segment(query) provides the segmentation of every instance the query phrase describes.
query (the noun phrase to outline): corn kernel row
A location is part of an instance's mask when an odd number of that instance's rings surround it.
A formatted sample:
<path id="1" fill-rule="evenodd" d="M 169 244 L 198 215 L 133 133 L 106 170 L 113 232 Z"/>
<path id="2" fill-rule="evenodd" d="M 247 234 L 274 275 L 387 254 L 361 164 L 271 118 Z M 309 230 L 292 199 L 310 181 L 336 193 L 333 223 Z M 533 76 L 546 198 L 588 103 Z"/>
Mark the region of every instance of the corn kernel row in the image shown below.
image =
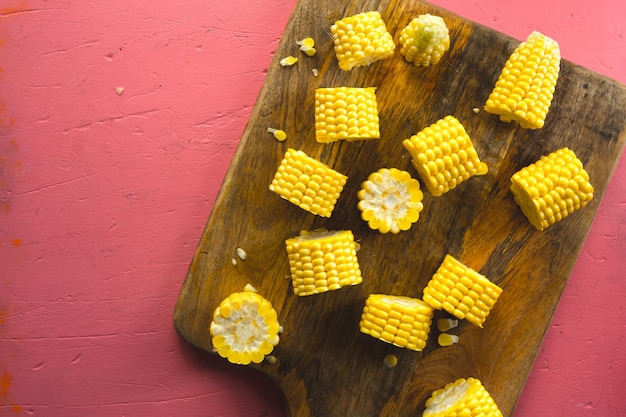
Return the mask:
<path id="1" fill-rule="evenodd" d="M 485 320 L 503 290 L 485 277 L 462 263 L 448 254 L 427 285 L 423 292 L 423 300 L 436 309 L 442 309 L 460 319 L 464 319 L 477 326 L 482 327 Z"/>
<path id="2" fill-rule="evenodd" d="M 325 164 L 307 155 L 301 151 L 290 148 L 286 152 L 270 185 L 269 189 L 295 205 L 314 214 L 329 218 L 348 178 L 346 176 L 330 168 Z"/>
<path id="3" fill-rule="evenodd" d="M 356 244 L 352 231 L 320 231 L 304 232 L 300 235 L 286 240 L 286 245 L 294 294 L 301 296 L 311 295 L 339 289 L 345 286 L 356 285 L 362 283 L 362 277 L 356 253 Z"/>
<path id="4" fill-rule="evenodd" d="M 359 325 L 361 332 L 391 344 L 420 352 L 426 345 L 432 321 L 433 313 L 433 308 L 421 300 L 407 297 L 378 294 L 371 294 L 366 301 Z"/>
<path id="5" fill-rule="evenodd" d="M 315 93 L 315 130 L 317 143 L 329 143 L 341 140 L 380 139 L 378 107 L 374 87 L 362 88 L 334 87 L 336 88 L 316 88 Z"/>
<path id="6" fill-rule="evenodd" d="M 593 199 L 594 188 L 589 181 L 589 175 L 585 170 L 582 163 L 570 148 L 564 147 L 541 158 L 537 161 L 515 173 L 511 178 L 511 191 L 524 214 L 535 228 L 542 230 L 559 221 L 584 206 Z"/>
<path id="7" fill-rule="evenodd" d="M 426 408 L 422 417 L 502 417 L 502 414 L 494 400 L 490 394 L 479 380 L 470 376 L 469 378 L 460 378 L 450 383 L 446 384 L 443 388 L 435 390 L 425 404 Z"/>

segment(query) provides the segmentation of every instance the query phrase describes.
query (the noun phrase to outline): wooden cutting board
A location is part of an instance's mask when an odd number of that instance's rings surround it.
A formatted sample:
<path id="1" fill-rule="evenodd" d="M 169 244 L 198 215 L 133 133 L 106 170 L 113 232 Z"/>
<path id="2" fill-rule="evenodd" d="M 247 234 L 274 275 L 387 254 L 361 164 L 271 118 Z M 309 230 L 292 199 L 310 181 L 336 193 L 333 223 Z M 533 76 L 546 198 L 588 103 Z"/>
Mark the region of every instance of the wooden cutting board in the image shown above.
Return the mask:
<path id="1" fill-rule="evenodd" d="M 430 392 L 460 377 L 479 377 L 506 416 L 512 413 L 626 139 L 626 87 L 564 60 L 550 114 L 543 129 L 527 131 L 474 108 L 482 108 L 505 62 L 519 41 L 419 1 L 300 0 L 293 11 L 184 281 L 174 313 L 175 328 L 189 343 L 210 352 L 212 347 L 208 330 L 213 311 L 222 299 L 250 283 L 276 307 L 284 332 L 274 353 L 278 362 L 253 365 L 280 385 L 292 416 L 420 416 Z M 409 231 L 385 236 L 368 228 L 357 209 L 357 190 L 370 173 L 384 167 L 397 167 L 417 176 L 401 141 L 450 113 L 462 122 L 490 173 L 474 178 L 439 198 L 425 191 L 423 216 Z M 461 336 L 458 344 L 445 348 L 437 347 L 435 329 L 422 353 L 400 349 L 358 332 L 358 323 L 364 302 L 371 292 L 418 297 L 447 252 L 488 277 L 504 290 L 482 329 L 465 323 L 452 332 Z M 338 68 L 329 33 L 330 25 L 339 18 L 370 10 L 379 10 L 393 35 L 413 17 L 426 12 L 443 16 L 451 32 L 451 48 L 437 67 L 415 68 L 396 53 L 394 57 L 346 73 Z M 535 230 L 522 214 L 508 188 L 512 173 L 562 146 L 569 146 L 583 162 L 595 188 L 595 198 L 587 206 L 541 233 Z M 300 232 L 318 228 L 352 230 L 361 247 L 358 257 L 364 279 L 363 284 L 306 298 L 293 295 L 284 241 Z M 314 141 L 314 90 L 318 87 L 376 87 L 381 125 L 381 140 L 322 145 Z M 267 189 L 287 147 L 299 149 L 350 177 L 330 219 L 314 216 L 282 199 Z M 310 36 L 316 40 L 317 54 L 310 58 L 299 52 L 295 41 Z M 286 130 L 289 139 L 280 143 L 265 131 L 269 126 Z M 396 354 L 399 365 L 388 370 L 382 363 L 386 354 Z M 279 59 L 289 55 L 300 57 L 293 67 L 280 67 Z M 245 261 L 236 256 L 237 247 L 248 252 Z"/>

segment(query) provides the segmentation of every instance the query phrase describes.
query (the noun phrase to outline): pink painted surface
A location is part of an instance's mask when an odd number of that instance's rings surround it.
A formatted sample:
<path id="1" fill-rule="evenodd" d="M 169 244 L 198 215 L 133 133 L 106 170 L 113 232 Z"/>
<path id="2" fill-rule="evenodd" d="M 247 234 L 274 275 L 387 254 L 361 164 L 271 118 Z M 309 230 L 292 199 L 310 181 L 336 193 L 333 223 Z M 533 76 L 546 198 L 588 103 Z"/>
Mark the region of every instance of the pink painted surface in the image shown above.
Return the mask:
<path id="1" fill-rule="evenodd" d="M 171 318 L 178 292 L 228 165 L 254 103 L 275 48 L 294 5 L 294 0 L 197 0 L 173 1 L 0 0 L 0 415 L 72 416 L 284 416 L 280 393 L 263 376 L 245 368 L 228 366 L 217 358 L 195 351 L 175 334 Z M 622 273 L 626 265 L 626 158 L 621 158 L 518 405 L 515 416 L 626 416 L 626 283 Z M 626 84 L 626 2 L 608 0 L 432 0 L 436 4 L 519 39 L 535 28 L 560 40 L 563 57 Z"/>

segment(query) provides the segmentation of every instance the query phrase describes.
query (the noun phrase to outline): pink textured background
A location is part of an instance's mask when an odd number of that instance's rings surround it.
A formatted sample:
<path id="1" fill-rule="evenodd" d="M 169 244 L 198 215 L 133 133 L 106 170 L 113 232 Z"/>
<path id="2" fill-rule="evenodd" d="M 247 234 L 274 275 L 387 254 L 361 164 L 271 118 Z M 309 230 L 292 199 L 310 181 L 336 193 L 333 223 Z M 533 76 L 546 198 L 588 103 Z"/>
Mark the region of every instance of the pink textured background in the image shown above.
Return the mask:
<path id="1" fill-rule="evenodd" d="M 280 393 L 260 375 L 195 351 L 177 336 L 172 325 L 173 305 L 220 185 L 295 1 L 291 0 L 106 0 L 0 0 L 0 415 L 72 416 L 284 416 Z M 515 416 L 626 416 L 626 279 L 626 161 L 623 157 L 613 177 L 520 400 Z M 522 40 L 534 28 L 560 40 L 563 57 L 626 84 L 626 2 L 608 0 L 432 0 L 436 4 Z"/>

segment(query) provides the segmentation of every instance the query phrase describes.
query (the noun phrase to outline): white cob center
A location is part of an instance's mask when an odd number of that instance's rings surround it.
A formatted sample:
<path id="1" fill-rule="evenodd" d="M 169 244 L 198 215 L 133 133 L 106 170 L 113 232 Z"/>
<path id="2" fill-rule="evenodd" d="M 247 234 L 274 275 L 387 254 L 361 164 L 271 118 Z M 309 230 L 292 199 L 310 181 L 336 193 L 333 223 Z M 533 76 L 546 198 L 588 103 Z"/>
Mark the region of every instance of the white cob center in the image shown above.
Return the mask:
<path id="1" fill-rule="evenodd" d="M 389 171 L 381 172 L 381 181 L 377 183 L 368 180 L 366 187 L 367 197 L 363 200 L 362 205 L 363 209 L 368 209 L 373 210 L 377 218 L 386 218 L 394 222 L 398 219 L 403 218 L 409 208 L 418 208 L 418 204 L 412 203 L 410 194 L 407 189 L 407 185 L 395 180 Z"/>
<path id="2" fill-rule="evenodd" d="M 236 351 L 248 351 L 253 352 L 259 350 L 262 343 L 266 341 L 273 343 L 269 339 L 270 332 L 269 326 L 258 312 L 258 306 L 245 300 L 241 305 L 241 309 L 232 309 L 230 317 L 226 318 L 221 315 L 216 315 L 213 322 L 213 334 L 223 336 L 226 344 Z"/>
<path id="3" fill-rule="evenodd" d="M 423 415 L 425 417 L 433 415 L 437 415 L 448 410 L 450 408 L 462 401 L 470 387 L 470 382 L 466 380 L 458 384 L 454 384 L 445 388 L 438 396 L 434 397 L 432 403 L 428 406 Z"/>

